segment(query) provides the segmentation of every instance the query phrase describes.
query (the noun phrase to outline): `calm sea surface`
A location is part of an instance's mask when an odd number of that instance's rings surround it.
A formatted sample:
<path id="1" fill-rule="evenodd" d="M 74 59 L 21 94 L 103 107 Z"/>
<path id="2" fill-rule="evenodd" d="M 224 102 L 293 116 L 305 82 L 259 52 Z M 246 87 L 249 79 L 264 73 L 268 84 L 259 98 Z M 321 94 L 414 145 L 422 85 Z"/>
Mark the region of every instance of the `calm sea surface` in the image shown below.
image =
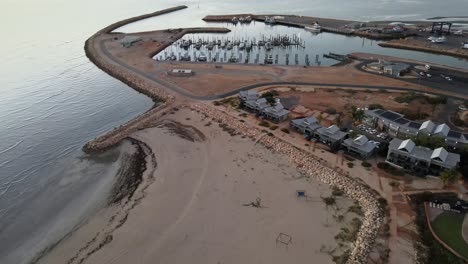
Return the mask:
<path id="1" fill-rule="evenodd" d="M 104 204 L 124 149 L 119 148 L 99 157 L 89 157 L 82 153 L 81 148 L 85 142 L 133 118 L 151 107 L 152 101 L 110 77 L 95 67 L 86 57 L 83 50 L 84 41 L 96 31 L 115 21 L 132 16 L 182 4 L 188 5 L 189 9 L 132 24 L 118 30 L 123 32 L 208 25 L 199 19 L 208 14 L 239 13 L 280 13 L 362 20 L 415 20 L 438 16 L 466 15 L 459 10 L 468 10 L 468 2 L 464 0 L 438 1 L 401 0 L 351 1 L 332 0 L 266 1 L 168 1 L 138 1 L 42 0 L 0 0 L 0 28 L 3 37 L 0 52 L 0 220 L 0 263 L 27 263 L 37 253 L 56 241 Z M 467 61 L 450 57 L 381 48 L 373 41 L 328 34 L 321 34 L 307 39 L 310 46 L 311 61 L 313 55 L 331 52 L 344 53 L 355 51 L 374 52 L 468 68 Z M 240 37 L 251 37 L 259 32 L 287 32 L 283 26 L 273 29 L 257 23 L 251 27 L 236 27 L 233 33 Z M 298 29 L 291 29 L 291 34 L 305 34 Z M 332 64 L 325 61 L 322 65 Z"/>

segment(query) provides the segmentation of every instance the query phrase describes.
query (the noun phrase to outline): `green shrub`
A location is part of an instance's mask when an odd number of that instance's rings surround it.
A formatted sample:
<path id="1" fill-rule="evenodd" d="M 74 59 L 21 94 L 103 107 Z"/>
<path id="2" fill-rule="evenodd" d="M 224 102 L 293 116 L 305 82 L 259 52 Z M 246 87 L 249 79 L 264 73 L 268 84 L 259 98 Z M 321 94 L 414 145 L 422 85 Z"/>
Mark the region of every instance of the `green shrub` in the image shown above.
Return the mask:
<path id="1" fill-rule="evenodd" d="M 270 130 L 275 130 L 279 127 L 276 125 L 272 125 L 271 127 L 270 125 Z"/>
<path id="2" fill-rule="evenodd" d="M 354 167 L 354 163 L 350 162 L 348 162 L 347 165 L 349 168 L 353 168 Z"/>
<path id="3" fill-rule="evenodd" d="M 365 161 L 364 160 L 361 164 L 362 166 L 367 168 L 372 166 L 369 162 Z"/>
<path id="4" fill-rule="evenodd" d="M 261 121 L 259 124 L 259 126 L 268 127 L 271 125 L 266 121 Z"/>
<path id="5" fill-rule="evenodd" d="M 285 133 L 289 134 L 290 132 L 288 128 L 282 128 L 281 131 Z"/>
<path id="6" fill-rule="evenodd" d="M 334 108 L 327 108 L 324 112 L 329 114 L 332 115 L 336 114 L 337 112 L 338 111 Z"/>

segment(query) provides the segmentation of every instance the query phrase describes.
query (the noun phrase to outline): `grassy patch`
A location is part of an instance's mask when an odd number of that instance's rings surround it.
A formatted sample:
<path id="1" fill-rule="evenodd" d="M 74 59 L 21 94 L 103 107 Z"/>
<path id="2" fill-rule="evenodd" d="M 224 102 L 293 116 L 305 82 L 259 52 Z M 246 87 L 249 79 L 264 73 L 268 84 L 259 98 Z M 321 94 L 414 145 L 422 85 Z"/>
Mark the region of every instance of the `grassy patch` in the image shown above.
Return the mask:
<path id="1" fill-rule="evenodd" d="M 363 161 L 361 164 L 363 167 L 368 168 L 372 166 L 371 163 L 367 162 L 368 161 Z"/>
<path id="2" fill-rule="evenodd" d="M 438 216 L 432 223 L 434 231 L 439 237 L 443 241 L 453 249 L 461 255 L 468 259 L 468 244 L 464 240 L 462 236 L 462 226 L 464 218 L 464 215 L 456 213 L 450 212 L 444 212 Z"/>
<path id="3" fill-rule="evenodd" d="M 261 121 L 259 124 L 259 126 L 266 127 L 270 127 L 270 123 L 266 121 Z"/>

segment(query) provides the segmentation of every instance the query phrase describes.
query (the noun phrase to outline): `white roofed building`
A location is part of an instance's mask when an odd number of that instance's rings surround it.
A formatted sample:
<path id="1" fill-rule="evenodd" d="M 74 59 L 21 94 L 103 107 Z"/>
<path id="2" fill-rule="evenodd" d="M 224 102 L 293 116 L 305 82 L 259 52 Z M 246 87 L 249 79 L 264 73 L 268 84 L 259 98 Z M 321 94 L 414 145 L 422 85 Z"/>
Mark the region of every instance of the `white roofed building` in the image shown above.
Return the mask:
<path id="1" fill-rule="evenodd" d="M 412 171 L 419 175 L 438 175 L 443 171 L 449 169 L 455 169 L 458 167 L 460 160 L 460 155 L 458 154 L 449 152 L 443 148 L 432 149 L 420 146 L 416 146 L 414 142 L 411 139 L 403 140 L 396 138 L 390 142 L 387 157 L 387 161 L 388 163 L 407 170 Z"/>

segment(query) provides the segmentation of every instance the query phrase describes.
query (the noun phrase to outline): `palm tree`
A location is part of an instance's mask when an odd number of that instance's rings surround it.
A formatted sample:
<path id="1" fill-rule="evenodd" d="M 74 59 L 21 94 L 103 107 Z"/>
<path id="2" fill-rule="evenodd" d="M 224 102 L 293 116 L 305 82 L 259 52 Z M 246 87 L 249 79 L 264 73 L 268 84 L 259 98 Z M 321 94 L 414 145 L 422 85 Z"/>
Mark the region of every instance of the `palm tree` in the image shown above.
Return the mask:
<path id="1" fill-rule="evenodd" d="M 460 179 L 460 177 L 459 173 L 455 170 L 451 169 L 452 170 L 446 170 L 441 173 L 440 178 L 445 186 L 446 186 L 450 183 L 452 183 Z"/>

